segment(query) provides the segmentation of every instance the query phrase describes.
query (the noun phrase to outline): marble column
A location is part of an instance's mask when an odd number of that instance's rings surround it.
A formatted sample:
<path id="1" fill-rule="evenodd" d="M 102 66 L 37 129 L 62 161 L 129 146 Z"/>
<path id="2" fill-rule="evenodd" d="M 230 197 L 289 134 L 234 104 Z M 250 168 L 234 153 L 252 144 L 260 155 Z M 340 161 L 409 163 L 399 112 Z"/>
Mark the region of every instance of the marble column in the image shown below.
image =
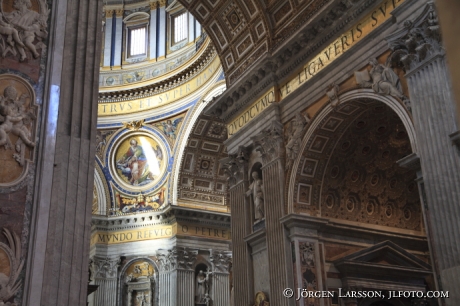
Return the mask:
<path id="1" fill-rule="evenodd" d="M 27 261 L 23 305 L 86 305 L 87 298 L 88 270 L 91 226 L 91 206 L 93 195 L 95 161 L 98 83 L 101 49 L 103 6 L 102 1 L 73 0 L 55 0 L 52 5 L 48 43 L 50 47 L 47 54 L 45 85 L 43 96 L 42 128 L 41 130 L 35 186 L 33 209 L 30 228 L 30 241 Z"/>
<path id="2" fill-rule="evenodd" d="M 93 262 L 95 275 L 94 276 L 95 285 L 99 286 L 95 293 L 94 300 L 94 305 L 116 305 L 117 301 L 117 291 L 118 269 L 120 262 L 120 258 L 101 258 L 95 257 Z"/>
<path id="3" fill-rule="evenodd" d="M 404 23 L 405 28 L 391 36 L 388 40 L 395 51 L 394 59 L 399 60 L 405 67 L 417 137 L 417 143 L 423 177 L 423 182 L 427 203 L 427 221 L 432 242 L 435 259 L 439 273 L 438 281 L 441 288 L 450 292 L 449 298 L 444 300 L 447 306 L 460 305 L 460 293 L 457 289 L 460 285 L 460 226 L 460 160 L 459 155 L 448 136 L 458 129 L 455 120 L 455 113 L 451 86 L 446 63 L 444 48 L 442 47 L 440 31 L 433 2 L 429 2 L 421 15 L 412 22 L 408 21 Z"/>
<path id="4" fill-rule="evenodd" d="M 113 67 L 117 67 L 121 66 L 122 60 L 123 40 L 122 42 L 123 32 L 123 18 L 124 10 L 122 9 L 117 9 L 115 12 L 115 16 L 114 20 L 115 24 L 115 40 L 114 47 L 115 45 L 113 52 L 114 52 L 113 59 L 114 57 Z"/>
<path id="5" fill-rule="evenodd" d="M 113 22 L 114 16 L 113 18 L 114 11 L 112 10 L 107 10 L 105 13 L 105 27 L 104 31 L 105 35 L 104 44 L 104 51 L 103 66 L 110 66 L 111 62 L 112 40 L 112 34 Z"/>
<path id="6" fill-rule="evenodd" d="M 245 148 L 240 147 L 237 154 L 231 154 L 228 158 L 221 160 L 228 178 L 229 184 L 229 205 L 231 209 L 232 224 L 231 225 L 232 239 L 233 273 L 233 288 L 238 294 L 234 296 L 234 305 L 250 305 L 254 297 L 253 282 L 252 265 L 250 253 L 248 246 L 244 239 L 247 236 L 251 233 L 252 221 L 252 215 L 250 211 L 250 207 L 249 198 L 245 194 L 249 186 L 247 173 L 248 171 L 248 156 Z"/>
<path id="7" fill-rule="evenodd" d="M 150 5 L 150 11 L 149 40 L 150 60 L 156 59 L 157 55 L 157 2 L 151 2 Z"/>
<path id="8" fill-rule="evenodd" d="M 285 173 L 284 168 L 284 154 L 283 127 L 281 123 L 277 121 L 273 121 L 268 129 L 264 131 L 260 134 L 252 138 L 254 144 L 255 150 L 261 153 L 263 162 L 262 169 L 262 177 L 264 189 L 265 222 L 267 247 L 269 265 L 270 287 L 269 303 L 275 305 L 288 305 L 289 300 L 282 295 L 283 289 L 287 288 L 288 269 L 286 252 L 289 248 L 286 237 L 284 227 L 280 221 L 284 214 L 284 177 Z"/>

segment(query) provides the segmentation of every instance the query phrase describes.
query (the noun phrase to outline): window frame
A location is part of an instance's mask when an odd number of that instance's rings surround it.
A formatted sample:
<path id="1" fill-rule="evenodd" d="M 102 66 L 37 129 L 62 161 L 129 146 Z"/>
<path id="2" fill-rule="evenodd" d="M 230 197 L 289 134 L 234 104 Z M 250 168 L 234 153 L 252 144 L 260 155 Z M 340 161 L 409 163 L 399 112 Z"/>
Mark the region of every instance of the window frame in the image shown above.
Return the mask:
<path id="1" fill-rule="evenodd" d="M 150 15 L 146 13 L 142 12 L 137 12 L 139 13 L 134 13 L 128 16 L 123 20 L 124 26 L 124 61 L 128 63 L 133 63 L 149 59 L 149 47 L 150 49 L 149 40 L 149 36 L 150 26 L 149 28 Z M 135 55 L 131 55 L 131 39 L 132 31 L 140 28 L 145 28 L 145 40 L 144 53 Z"/>

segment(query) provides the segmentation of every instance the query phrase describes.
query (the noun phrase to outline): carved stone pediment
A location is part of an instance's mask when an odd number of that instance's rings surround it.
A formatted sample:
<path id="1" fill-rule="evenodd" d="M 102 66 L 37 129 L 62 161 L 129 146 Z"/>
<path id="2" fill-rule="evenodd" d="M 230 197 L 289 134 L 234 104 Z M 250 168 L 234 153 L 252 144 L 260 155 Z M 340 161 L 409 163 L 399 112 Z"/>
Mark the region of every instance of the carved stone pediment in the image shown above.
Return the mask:
<path id="1" fill-rule="evenodd" d="M 444 54 L 444 49 L 441 40 L 441 34 L 434 2 L 430 1 L 426 6 L 422 14 L 413 21 L 409 20 L 405 21 L 403 28 L 386 38 L 392 51 L 393 51 L 389 58 L 391 62 L 392 66 L 402 66 L 408 72 L 418 67 L 422 63 L 426 61 L 433 56 L 439 54 Z"/>
<path id="2" fill-rule="evenodd" d="M 406 250 L 390 241 L 385 241 L 374 246 L 359 251 L 339 259 L 334 262 L 335 267 L 341 272 L 345 285 L 352 287 L 359 287 L 365 283 L 372 284 L 371 288 L 377 288 L 391 290 L 395 288 L 385 287 L 386 283 L 383 278 L 389 276 L 398 280 L 396 285 L 401 286 L 401 288 L 416 290 L 424 289 L 425 287 L 423 280 L 425 277 L 431 274 L 431 266 Z"/>

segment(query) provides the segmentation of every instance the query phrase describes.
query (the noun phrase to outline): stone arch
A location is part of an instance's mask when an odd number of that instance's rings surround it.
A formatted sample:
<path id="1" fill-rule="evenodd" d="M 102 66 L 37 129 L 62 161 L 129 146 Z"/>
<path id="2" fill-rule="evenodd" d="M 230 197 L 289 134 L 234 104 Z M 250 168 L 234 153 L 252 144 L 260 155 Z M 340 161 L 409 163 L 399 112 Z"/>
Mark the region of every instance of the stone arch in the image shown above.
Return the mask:
<path id="1" fill-rule="evenodd" d="M 211 116 L 206 115 L 202 112 L 206 105 L 213 97 L 224 89 L 224 85 L 221 84 L 204 96 L 204 103 L 200 103 L 195 109 L 189 124 L 184 134 L 177 160 L 177 167 L 174 171 L 173 186 L 173 204 L 195 205 L 212 205 L 216 208 L 226 210 L 226 177 L 220 164 L 219 160 L 227 156 L 226 147 L 222 144 L 227 138 L 227 130 L 225 124 L 221 121 Z"/>
<path id="2" fill-rule="evenodd" d="M 144 257 L 141 256 L 129 259 L 123 266 L 120 271 L 118 278 L 118 290 L 117 288 L 118 296 L 118 305 L 126 305 L 124 299 L 124 295 L 123 297 L 125 291 L 123 287 L 127 269 L 134 263 L 137 261 L 146 261 L 152 265 L 155 274 L 154 279 L 154 295 L 152 301 L 152 305 L 159 305 L 159 268 L 156 262 L 148 257 Z"/>
<path id="3" fill-rule="evenodd" d="M 205 108 L 212 99 L 216 96 L 222 93 L 226 88 L 224 81 L 220 81 L 211 88 L 203 94 L 202 103 L 198 102 L 190 111 L 190 116 L 187 121 L 187 125 L 184 129 L 183 135 L 177 145 L 179 149 L 177 152 L 177 157 L 174 163 L 172 171 L 172 182 L 170 190 L 170 194 L 172 197 L 172 204 L 176 204 L 179 197 L 178 191 L 180 187 L 180 178 L 183 166 L 184 158 L 186 156 L 185 152 L 186 152 L 190 145 L 190 138 L 199 120 L 203 113 Z"/>
<path id="4" fill-rule="evenodd" d="M 359 89 L 344 93 L 339 97 L 340 105 L 334 108 L 329 104 L 325 106 L 316 114 L 303 138 L 299 155 L 295 161 L 290 179 L 288 198 L 288 212 L 304 213 L 314 216 L 372 223 L 372 218 L 380 218 L 374 223 L 421 231 L 419 198 L 415 181 L 415 170 L 409 173 L 396 165 L 397 161 L 417 150 L 415 133 L 411 117 L 401 102 L 389 96 L 378 95 L 367 89 Z M 407 197 L 396 202 L 392 201 L 397 195 Z M 393 171 L 399 177 L 389 178 L 389 171 Z M 344 142 L 339 149 L 339 143 L 348 137 L 352 139 Z M 356 214 L 367 212 L 360 220 Z M 358 169 L 350 169 L 351 162 Z M 382 149 L 386 144 L 388 140 L 388 149 Z M 385 214 L 389 218 L 381 220 Z M 364 160 L 366 153 L 369 160 Z M 337 159 L 339 153 L 344 155 Z M 365 194 L 364 189 L 371 190 Z M 408 203 L 404 207 L 403 200 Z M 370 137 L 368 142 L 365 137 Z M 355 154 L 359 151 L 360 155 Z"/>

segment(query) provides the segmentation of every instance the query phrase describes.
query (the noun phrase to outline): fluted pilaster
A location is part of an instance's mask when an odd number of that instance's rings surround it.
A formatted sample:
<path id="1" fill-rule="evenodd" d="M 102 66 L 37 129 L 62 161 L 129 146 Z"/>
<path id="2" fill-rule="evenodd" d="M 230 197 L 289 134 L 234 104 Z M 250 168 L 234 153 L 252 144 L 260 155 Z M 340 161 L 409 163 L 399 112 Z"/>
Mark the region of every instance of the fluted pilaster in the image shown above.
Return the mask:
<path id="1" fill-rule="evenodd" d="M 93 265 L 94 265 L 95 277 L 94 278 L 95 284 L 99 286 L 95 293 L 94 300 L 94 305 L 116 305 L 117 301 L 117 285 L 118 269 L 120 262 L 120 258 L 95 258 Z"/>
<path id="2" fill-rule="evenodd" d="M 406 76 L 409 88 L 420 159 L 427 205 L 427 218 L 435 259 L 440 276 L 438 279 L 443 290 L 448 290 L 450 294 L 449 299 L 445 299 L 446 305 L 460 305 L 460 294 L 457 289 L 460 285 L 460 226 L 460 158 L 449 136 L 458 129 L 456 124 L 453 97 L 446 64 L 445 52 L 442 46 L 439 28 L 434 3 L 430 2 L 420 17 L 413 22 L 405 22 L 405 28 L 392 36 L 390 42 L 395 47 L 395 58 L 400 60 L 406 69 Z"/>
<path id="3" fill-rule="evenodd" d="M 226 306 L 230 305 L 230 282 L 228 273 L 220 272 L 214 272 L 212 280 L 212 291 L 211 295 L 213 299 L 213 306 Z"/>
<path id="4" fill-rule="evenodd" d="M 279 220 L 283 217 L 284 189 L 284 163 L 283 128 L 280 122 L 274 121 L 268 129 L 257 136 L 253 138 L 254 145 L 257 151 L 261 153 L 263 161 L 262 174 L 264 189 L 265 219 L 266 239 L 269 264 L 270 286 L 269 302 L 273 305 L 288 305 L 288 300 L 282 295 L 283 289 L 287 288 L 287 261 L 286 252 L 287 248 L 285 235 L 283 226 Z"/>
<path id="5" fill-rule="evenodd" d="M 194 297 L 195 295 L 194 290 L 195 274 L 193 270 L 189 270 L 177 269 L 177 277 L 178 281 L 177 288 L 177 293 L 178 291 L 177 298 L 178 298 L 177 303 L 178 306 L 194 306 Z"/>
<path id="6" fill-rule="evenodd" d="M 240 148 L 238 154 L 231 155 L 227 158 L 221 161 L 224 165 L 230 186 L 229 193 L 229 204 L 231 208 L 232 223 L 231 226 L 232 236 L 233 275 L 233 282 L 234 292 L 238 292 L 234 297 L 234 305 L 250 305 L 252 299 L 254 295 L 253 288 L 252 263 L 248 246 L 244 239 L 247 236 L 251 233 L 252 219 L 249 200 L 245 195 L 248 188 L 247 165 L 248 156 L 244 148 Z"/>

